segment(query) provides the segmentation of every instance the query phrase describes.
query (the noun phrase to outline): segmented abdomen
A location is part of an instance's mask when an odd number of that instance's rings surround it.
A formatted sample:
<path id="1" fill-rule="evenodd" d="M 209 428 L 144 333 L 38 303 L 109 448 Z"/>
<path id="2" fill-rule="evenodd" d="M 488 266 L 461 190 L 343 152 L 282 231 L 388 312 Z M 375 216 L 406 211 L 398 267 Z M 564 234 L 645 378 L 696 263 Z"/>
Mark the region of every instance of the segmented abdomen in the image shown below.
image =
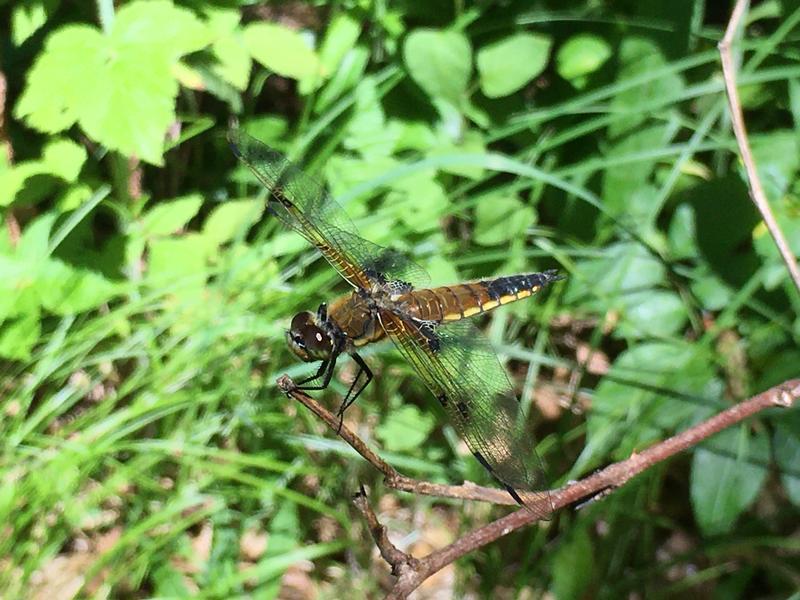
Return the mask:
<path id="1" fill-rule="evenodd" d="M 560 278 L 555 270 L 545 272 L 516 275 L 434 288 L 414 290 L 398 297 L 397 301 L 405 304 L 412 316 L 421 320 L 439 321 L 451 321 L 463 319 L 521 299 L 529 297 L 551 282 Z"/>

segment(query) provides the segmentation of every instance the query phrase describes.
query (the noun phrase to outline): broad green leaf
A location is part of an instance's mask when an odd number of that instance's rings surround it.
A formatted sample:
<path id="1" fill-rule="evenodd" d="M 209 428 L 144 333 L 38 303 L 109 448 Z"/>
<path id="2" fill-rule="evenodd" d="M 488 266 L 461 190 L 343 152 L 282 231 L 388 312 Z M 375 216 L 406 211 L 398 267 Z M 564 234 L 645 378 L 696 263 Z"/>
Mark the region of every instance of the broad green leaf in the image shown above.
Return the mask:
<path id="1" fill-rule="evenodd" d="M 506 96 L 522 88 L 543 71 L 548 62 L 552 41 L 549 36 L 527 33 L 517 33 L 504 38 L 480 49 L 477 54 L 477 65 L 482 93 L 491 99 Z"/>
<path id="2" fill-rule="evenodd" d="M 143 216 L 141 225 L 142 235 L 146 238 L 171 234 L 184 227 L 197 213 L 202 203 L 202 197 L 196 194 L 158 204 Z"/>
<path id="3" fill-rule="evenodd" d="M 390 412 L 388 416 L 376 430 L 376 435 L 382 442 L 387 451 L 402 452 L 417 448 L 428 436 L 435 424 L 435 417 L 431 414 L 422 412 L 415 406 L 407 404 Z"/>
<path id="4" fill-rule="evenodd" d="M 604 153 L 609 160 L 623 158 L 619 165 L 610 165 L 604 172 L 602 190 L 603 204 L 612 215 L 622 218 L 640 231 L 645 232 L 650 226 L 661 208 L 653 203 L 659 191 L 650 183 L 657 163 L 655 158 L 640 159 L 639 156 L 649 154 L 654 147 L 661 147 L 669 143 L 671 131 L 663 125 L 638 128 L 610 146 Z"/>
<path id="5" fill-rule="evenodd" d="M 60 4 L 60 0 L 28 0 L 30 1 L 17 3 L 12 9 L 11 16 L 11 39 L 15 47 L 19 46 L 40 29 L 55 12 Z"/>
<path id="6" fill-rule="evenodd" d="M 320 60 L 306 39 L 301 34 L 282 25 L 271 23 L 256 23 L 247 26 L 244 31 L 244 41 L 253 58 L 265 67 L 279 75 L 299 80 L 317 77 L 320 73 Z"/>
<path id="7" fill-rule="evenodd" d="M 413 231 L 422 232 L 439 228 L 439 219 L 448 207 L 449 202 L 442 186 L 435 178 L 432 171 L 414 174 L 392 184 L 392 191 L 386 198 L 385 209 L 398 220 L 404 223 Z"/>
<path id="8" fill-rule="evenodd" d="M 670 222 L 668 234 L 669 249 L 672 259 L 682 259 L 693 258 L 697 256 L 698 252 L 696 241 L 696 232 L 694 214 L 690 206 L 684 203 L 677 207 Z"/>
<path id="9" fill-rule="evenodd" d="M 769 459 L 769 442 L 765 432 L 750 433 L 748 425 L 744 424 L 721 432 L 712 438 L 704 445 L 696 449 L 692 460 L 691 483 L 691 496 L 694 513 L 698 524 L 705 535 L 710 536 L 732 531 L 738 517 L 756 498 L 766 478 Z"/>
<path id="10" fill-rule="evenodd" d="M 86 152 L 82 147 L 67 139 L 55 139 L 45 146 L 41 160 L 24 161 L 5 170 L 0 172 L 0 206 L 7 205 L 14 201 L 17 194 L 25 189 L 28 180 L 38 175 L 42 175 L 60 178 L 70 182 L 76 179 L 86 159 Z M 53 189 L 50 185 L 47 190 Z"/>
<path id="11" fill-rule="evenodd" d="M 783 129 L 764 134 L 750 136 L 753 155 L 764 190 L 769 199 L 778 199 L 786 194 L 790 186 L 796 179 L 797 172 L 800 167 L 800 145 L 795 131 Z"/>
<path id="12" fill-rule="evenodd" d="M 475 208 L 475 223 L 474 238 L 477 243 L 485 246 L 489 246 L 507 243 L 511 240 L 523 237 L 528 228 L 532 227 L 536 221 L 536 214 L 532 207 L 526 206 L 515 196 L 503 195 L 482 197 Z"/>
<path id="13" fill-rule="evenodd" d="M 149 243 L 149 260 L 147 270 L 147 278 L 152 285 L 160 285 L 167 281 L 176 285 L 179 291 L 182 286 L 193 287 L 205 281 L 207 255 L 209 250 L 207 243 L 200 234 L 187 234 L 180 238 L 156 238 Z"/>
<path id="14" fill-rule="evenodd" d="M 48 173 L 55 175 L 69 182 L 74 182 L 77 178 L 86 160 L 87 156 L 86 150 L 81 146 L 67 139 L 61 139 L 48 143 L 44 150 L 42 162 Z"/>
<path id="15" fill-rule="evenodd" d="M 39 311 L 35 310 L 24 314 L 16 318 L 4 321 L 0 326 L 0 357 L 13 360 L 21 360 L 26 361 L 31 359 L 31 351 L 41 335 L 41 325 Z"/>
<path id="16" fill-rule="evenodd" d="M 614 332 L 615 337 L 632 339 L 639 338 L 659 338 L 668 337 L 680 332 L 688 319 L 688 314 L 686 308 L 677 293 L 664 290 L 645 290 L 629 294 L 624 297 L 625 308 L 618 326 Z"/>
<path id="17" fill-rule="evenodd" d="M 587 443 L 572 471 L 573 476 L 583 473 L 609 457 L 621 458 L 671 434 L 674 430 L 714 411 L 714 401 L 721 392 L 711 357 L 705 350 L 692 344 L 679 341 L 646 343 L 635 346 L 619 355 L 596 389 L 587 421 Z"/>
<path id="18" fill-rule="evenodd" d="M 430 29 L 416 29 L 407 36 L 403 48 L 403 59 L 412 78 L 431 98 L 440 98 L 456 106 L 460 104 L 465 93 L 472 69 L 472 51 L 468 38 L 461 33 L 453 31 L 442 31 Z"/>
<path id="19" fill-rule="evenodd" d="M 191 11 L 161 1 L 137 1 L 120 8 L 109 35 L 104 35 L 95 28 L 83 25 L 64 26 L 52 34 L 28 75 L 27 85 L 15 110 L 15 115 L 41 131 L 52 133 L 69 127 L 76 122 L 95 140 L 126 155 L 133 155 L 155 164 L 161 164 L 163 138 L 168 126 L 175 120 L 174 100 L 179 88 L 172 71 L 181 55 L 197 50 L 206 43 L 206 31 Z"/>
<path id="20" fill-rule="evenodd" d="M 119 292 L 119 286 L 96 273 L 88 270 L 73 267 L 56 259 L 48 259 L 40 268 L 37 274 L 35 286 L 41 300 L 42 306 L 52 313 L 60 315 L 68 315 L 83 312 L 97 307 L 107 301 Z"/>
<path id="21" fill-rule="evenodd" d="M 573 36 L 562 45 L 558 51 L 556 58 L 556 69 L 560 76 L 576 85 L 580 85 L 581 80 L 601 67 L 612 54 L 611 46 L 602 38 L 593 34 L 580 34 Z"/>
<path id="22" fill-rule="evenodd" d="M 706 265 L 702 265 L 695 270 L 695 277 L 690 285 L 692 292 L 698 299 L 704 309 L 712 311 L 721 310 L 732 300 L 735 290 L 721 279 L 714 273 L 709 270 Z"/>
<path id="23" fill-rule="evenodd" d="M 367 78 L 360 83 L 355 91 L 356 99 L 353 114 L 346 127 L 346 136 L 343 143 L 346 148 L 359 152 L 365 159 L 388 156 L 392 154 L 400 133 L 398 125 L 387 126 L 384 111 L 379 99 L 374 80 Z"/>
<path id="24" fill-rule="evenodd" d="M 629 294 L 656 287 L 666 280 L 666 272 L 662 263 L 639 244 L 631 242 L 613 244 L 604 249 L 602 257 L 581 260 L 577 262 L 574 274 L 568 280 L 564 303 L 578 302 L 601 313 L 610 310 L 622 310 L 626 305 L 625 297 Z"/>
<path id="25" fill-rule="evenodd" d="M 340 13 L 333 19 L 328 27 L 319 52 L 319 57 L 323 70 L 327 75 L 336 71 L 345 56 L 355 45 L 360 35 L 362 24 L 347 13 Z"/>
<path id="26" fill-rule="evenodd" d="M 235 34 L 217 39 L 212 45 L 212 50 L 218 62 L 212 68 L 213 72 L 240 91 L 244 91 L 248 83 L 252 64 L 250 55 L 242 40 Z"/>
<path id="27" fill-rule="evenodd" d="M 215 246 L 229 241 L 256 222 L 263 212 L 264 204 L 257 200 L 227 201 L 214 209 L 205 221 L 203 228 L 203 236 Z"/>

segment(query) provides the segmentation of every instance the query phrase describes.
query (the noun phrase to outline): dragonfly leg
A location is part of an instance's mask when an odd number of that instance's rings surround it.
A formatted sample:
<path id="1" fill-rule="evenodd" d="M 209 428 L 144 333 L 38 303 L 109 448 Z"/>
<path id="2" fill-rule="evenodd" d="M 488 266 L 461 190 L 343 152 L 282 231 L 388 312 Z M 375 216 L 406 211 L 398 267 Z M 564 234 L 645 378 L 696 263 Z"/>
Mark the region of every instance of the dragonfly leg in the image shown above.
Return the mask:
<path id="1" fill-rule="evenodd" d="M 341 429 L 343 422 L 343 417 L 345 410 L 355 402 L 357 398 L 369 384 L 373 378 L 373 373 L 364 360 L 358 355 L 353 352 L 352 357 L 359 367 L 359 370 L 350 387 L 337 412 L 339 419 L 338 433 Z M 366 379 L 363 385 L 358 386 L 358 381 L 363 373 Z"/>
<path id="2" fill-rule="evenodd" d="M 323 361 L 315 374 L 301 381 L 297 384 L 298 389 L 306 391 L 313 390 L 319 390 L 326 389 L 330 382 L 338 356 L 338 354 L 332 354 L 328 359 Z M 323 382 L 319 385 L 305 385 L 318 379 L 323 376 Z"/>

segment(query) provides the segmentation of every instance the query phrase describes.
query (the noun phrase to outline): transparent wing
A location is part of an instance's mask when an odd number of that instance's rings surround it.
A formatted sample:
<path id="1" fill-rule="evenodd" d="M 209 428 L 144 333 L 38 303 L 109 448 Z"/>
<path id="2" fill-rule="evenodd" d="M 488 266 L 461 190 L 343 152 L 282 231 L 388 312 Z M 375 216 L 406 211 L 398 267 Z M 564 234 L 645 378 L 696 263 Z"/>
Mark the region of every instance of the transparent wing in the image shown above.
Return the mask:
<path id="1" fill-rule="evenodd" d="M 369 288 L 374 282 L 383 283 L 404 282 L 414 287 L 425 287 L 430 279 L 424 270 L 400 252 L 379 246 L 360 237 L 346 213 L 327 193 L 321 184 L 298 169 L 280 153 L 234 127 L 228 131 L 228 140 L 234 153 L 270 192 L 267 202 L 269 210 L 288 226 L 298 232 L 317 248 L 336 270 L 354 287 Z"/>
<path id="2" fill-rule="evenodd" d="M 514 496 L 516 490 L 540 490 L 545 488 L 544 471 L 542 463 L 535 451 L 536 442 L 521 412 L 518 401 L 504 368 L 500 363 L 489 341 L 476 327 L 464 320 L 444 324 L 420 323 L 396 314 L 384 311 L 379 316 L 384 329 L 442 405 L 461 436 L 478 459 Z M 537 509 L 523 498 L 525 505 L 543 518 L 550 512 L 545 508 Z M 546 491 L 532 497 L 548 496 Z"/>

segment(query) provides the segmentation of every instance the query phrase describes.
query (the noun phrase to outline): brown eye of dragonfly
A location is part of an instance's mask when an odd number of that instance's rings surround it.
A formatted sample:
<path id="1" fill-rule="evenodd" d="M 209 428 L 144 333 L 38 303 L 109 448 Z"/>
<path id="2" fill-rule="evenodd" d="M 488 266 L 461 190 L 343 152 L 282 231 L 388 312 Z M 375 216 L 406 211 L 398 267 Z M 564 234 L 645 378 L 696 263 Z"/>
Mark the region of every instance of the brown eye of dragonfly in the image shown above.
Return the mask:
<path id="1" fill-rule="evenodd" d="M 332 347 L 330 336 L 316 324 L 313 313 L 307 312 L 301 312 L 294 317 L 287 335 L 287 341 L 290 348 L 301 360 L 308 362 L 327 359 L 330 355 Z"/>

